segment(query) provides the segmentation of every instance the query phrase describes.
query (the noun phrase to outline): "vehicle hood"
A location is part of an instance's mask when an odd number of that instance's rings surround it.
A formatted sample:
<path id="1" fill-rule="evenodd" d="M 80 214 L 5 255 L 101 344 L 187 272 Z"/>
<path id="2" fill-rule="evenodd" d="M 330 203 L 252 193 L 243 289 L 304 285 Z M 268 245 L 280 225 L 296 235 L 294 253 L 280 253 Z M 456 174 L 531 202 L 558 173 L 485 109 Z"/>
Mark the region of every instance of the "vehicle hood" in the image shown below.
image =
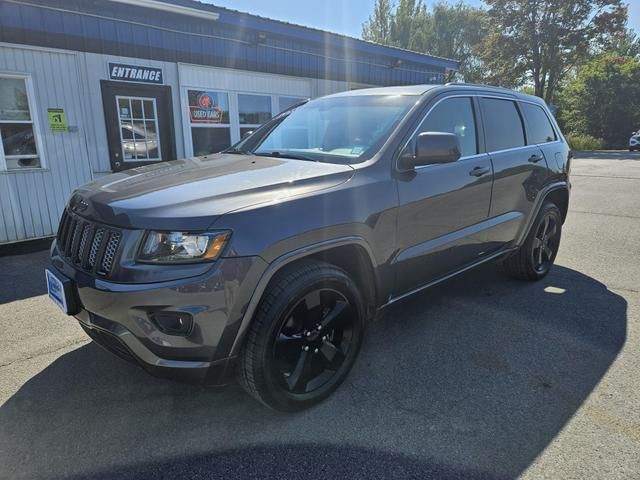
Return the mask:
<path id="1" fill-rule="evenodd" d="M 128 170 L 103 177 L 76 190 L 70 200 L 70 208 L 78 214 L 102 223 L 128 228 L 191 230 L 205 230 L 220 216 L 228 212 L 268 202 L 281 202 L 295 196 L 304 195 L 336 186 L 349 180 L 353 175 L 355 169 L 346 165 L 248 155 L 218 154 L 217 155 L 166 162 Z"/>

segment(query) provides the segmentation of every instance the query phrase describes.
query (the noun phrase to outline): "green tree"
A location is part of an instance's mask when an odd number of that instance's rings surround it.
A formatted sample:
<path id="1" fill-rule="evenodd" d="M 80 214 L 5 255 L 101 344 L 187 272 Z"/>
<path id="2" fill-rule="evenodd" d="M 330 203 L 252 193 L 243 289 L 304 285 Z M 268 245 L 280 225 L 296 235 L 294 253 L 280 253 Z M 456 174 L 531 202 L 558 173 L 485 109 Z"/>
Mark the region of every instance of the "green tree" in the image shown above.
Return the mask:
<path id="1" fill-rule="evenodd" d="M 564 130 L 577 134 L 584 134 L 603 139 L 609 148 L 621 148 L 626 146 L 630 132 L 640 128 L 640 60 L 630 57 L 621 57 L 613 55 L 603 55 L 592 60 L 581 68 L 576 79 L 565 88 L 560 99 L 559 119 L 564 126 Z"/>
<path id="2" fill-rule="evenodd" d="M 640 39 L 633 29 L 625 28 L 624 32 L 614 38 L 608 52 L 621 56 L 626 56 L 640 58 Z"/>
<path id="3" fill-rule="evenodd" d="M 393 8 L 389 0 L 376 0 L 373 13 L 363 25 L 362 34 L 362 38 L 366 40 L 391 46 L 408 49 L 417 48 L 414 44 L 415 33 L 419 28 L 420 19 L 424 13 L 424 7 L 422 3 L 414 0 L 400 0 L 397 6 Z"/>
<path id="4" fill-rule="evenodd" d="M 487 18 L 484 10 L 466 5 L 461 1 L 453 6 L 442 1 L 438 2 L 429 11 L 421 1 L 409 0 L 400 0 L 395 10 L 388 0 L 376 0 L 373 13 L 363 25 L 362 39 L 428 54 L 454 59 L 460 62 L 460 76 L 467 81 L 482 81 L 484 71 L 476 49 L 487 32 Z"/>
<path id="5" fill-rule="evenodd" d="M 373 42 L 387 45 L 391 45 L 391 31 L 392 9 L 390 0 L 376 0 L 374 7 L 374 11 L 363 25 L 362 30 L 362 35 L 363 39 Z"/>
<path id="6" fill-rule="evenodd" d="M 488 31 L 487 15 L 483 9 L 472 7 L 461 1 L 454 5 L 450 5 L 444 2 L 437 2 L 430 11 L 425 11 L 419 32 L 414 34 L 420 41 L 421 50 L 430 54 L 454 59 L 460 62 L 459 76 L 467 82 L 483 82 L 486 74 L 484 65 L 478 55 L 478 48 Z"/>
<path id="7" fill-rule="evenodd" d="M 534 87 L 535 94 L 550 102 L 556 88 L 569 71 L 596 51 L 602 51 L 623 31 L 627 16 L 627 7 L 618 0 L 484 0 L 489 5 L 488 16 L 493 30 L 486 38 L 482 46 L 482 58 L 490 73 L 489 82 L 509 87 L 515 87 L 531 82 Z"/>

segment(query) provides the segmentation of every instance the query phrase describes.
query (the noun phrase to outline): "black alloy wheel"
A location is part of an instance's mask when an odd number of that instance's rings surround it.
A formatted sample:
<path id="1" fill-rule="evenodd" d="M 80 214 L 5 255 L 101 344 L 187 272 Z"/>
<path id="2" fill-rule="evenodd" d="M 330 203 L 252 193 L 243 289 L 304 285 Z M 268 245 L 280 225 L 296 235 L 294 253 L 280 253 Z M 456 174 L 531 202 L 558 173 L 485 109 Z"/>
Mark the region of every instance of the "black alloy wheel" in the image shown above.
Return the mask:
<path id="1" fill-rule="evenodd" d="M 354 316 L 353 307 L 345 296 L 339 292 L 331 289 L 320 288 L 312 291 L 297 302 L 286 314 L 282 325 L 273 345 L 272 365 L 284 388 L 295 394 L 304 394 L 316 390 L 331 381 L 343 364 L 351 347 L 354 334 Z"/>
<path id="2" fill-rule="evenodd" d="M 539 224 L 534 239 L 531 251 L 532 255 L 532 263 L 537 273 L 542 274 L 546 273 L 549 269 L 555 258 L 559 246 L 560 236 L 560 229 L 558 223 L 558 217 L 551 211 L 546 213 L 542 220 Z"/>
<path id="3" fill-rule="evenodd" d="M 503 264 L 507 273 L 516 279 L 534 281 L 543 278 L 550 270 L 555 260 L 560 245 L 562 225 L 562 214 L 554 203 L 546 201 L 542 206 L 523 244 L 510 256 L 505 259 Z"/>
<path id="4" fill-rule="evenodd" d="M 317 404 L 331 394 L 344 380 L 354 363 L 363 339 L 366 314 L 363 298 L 355 282 L 341 269 L 333 265 L 313 260 L 304 260 L 287 268 L 274 279 L 265 293 L 247 335 L 246 344 L 239 358 L 238 379 L 242 387 L 252 396 L 271 408 L 282 411 L 298 411 Z"/>

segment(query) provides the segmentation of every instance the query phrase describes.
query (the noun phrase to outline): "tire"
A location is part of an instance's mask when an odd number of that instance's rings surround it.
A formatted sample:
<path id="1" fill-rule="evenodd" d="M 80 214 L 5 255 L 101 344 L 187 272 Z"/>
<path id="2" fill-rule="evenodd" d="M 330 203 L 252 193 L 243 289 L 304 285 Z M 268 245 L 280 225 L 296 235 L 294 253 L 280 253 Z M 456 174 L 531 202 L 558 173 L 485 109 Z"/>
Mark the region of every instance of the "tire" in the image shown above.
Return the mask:
<path id="1" fill-rule="evenodd" d="M 504 260 L 503 264 L 507 273 L 514 278 L 522 280 L 533 281 L 539 280 L 547 275 L 556 257 L 561 238 L 562 218 L 560 211 L 556 205 L 551 202 L 545 201 L 524 243 L 515 253 Z"/>
<path id="2" fill-rule="evenodd" d="M 299 411 L 319 403 L 335 391 L 346 377 L 354 363 L 362 342 L 366 317 L 366 309 L 361 293 L 352 279 L 342 270 L 330 264 L 314 261 L 304 261 L 278 274 L 265 293 L 248 332 L 245 346 L 240 355 L 238 366 L 238 382 L 249 394 L 272 409 L 288 412 Z"/>

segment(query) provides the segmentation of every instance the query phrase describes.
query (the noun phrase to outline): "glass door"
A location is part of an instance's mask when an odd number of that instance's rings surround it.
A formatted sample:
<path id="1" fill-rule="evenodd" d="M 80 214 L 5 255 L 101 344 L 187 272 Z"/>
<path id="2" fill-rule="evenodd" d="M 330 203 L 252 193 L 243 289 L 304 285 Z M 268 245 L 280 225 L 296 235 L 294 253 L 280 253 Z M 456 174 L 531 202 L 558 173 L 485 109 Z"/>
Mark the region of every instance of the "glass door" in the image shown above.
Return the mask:
<path id="1" fill-rule="evenodd" d="M 155 161 L 161 161 L 162 157 L 159 139 L 159 131 L 157 117 L 156 98 L 115 96 L 118 107 L 119 132 L 122 158 L 124 162 Z"/>

